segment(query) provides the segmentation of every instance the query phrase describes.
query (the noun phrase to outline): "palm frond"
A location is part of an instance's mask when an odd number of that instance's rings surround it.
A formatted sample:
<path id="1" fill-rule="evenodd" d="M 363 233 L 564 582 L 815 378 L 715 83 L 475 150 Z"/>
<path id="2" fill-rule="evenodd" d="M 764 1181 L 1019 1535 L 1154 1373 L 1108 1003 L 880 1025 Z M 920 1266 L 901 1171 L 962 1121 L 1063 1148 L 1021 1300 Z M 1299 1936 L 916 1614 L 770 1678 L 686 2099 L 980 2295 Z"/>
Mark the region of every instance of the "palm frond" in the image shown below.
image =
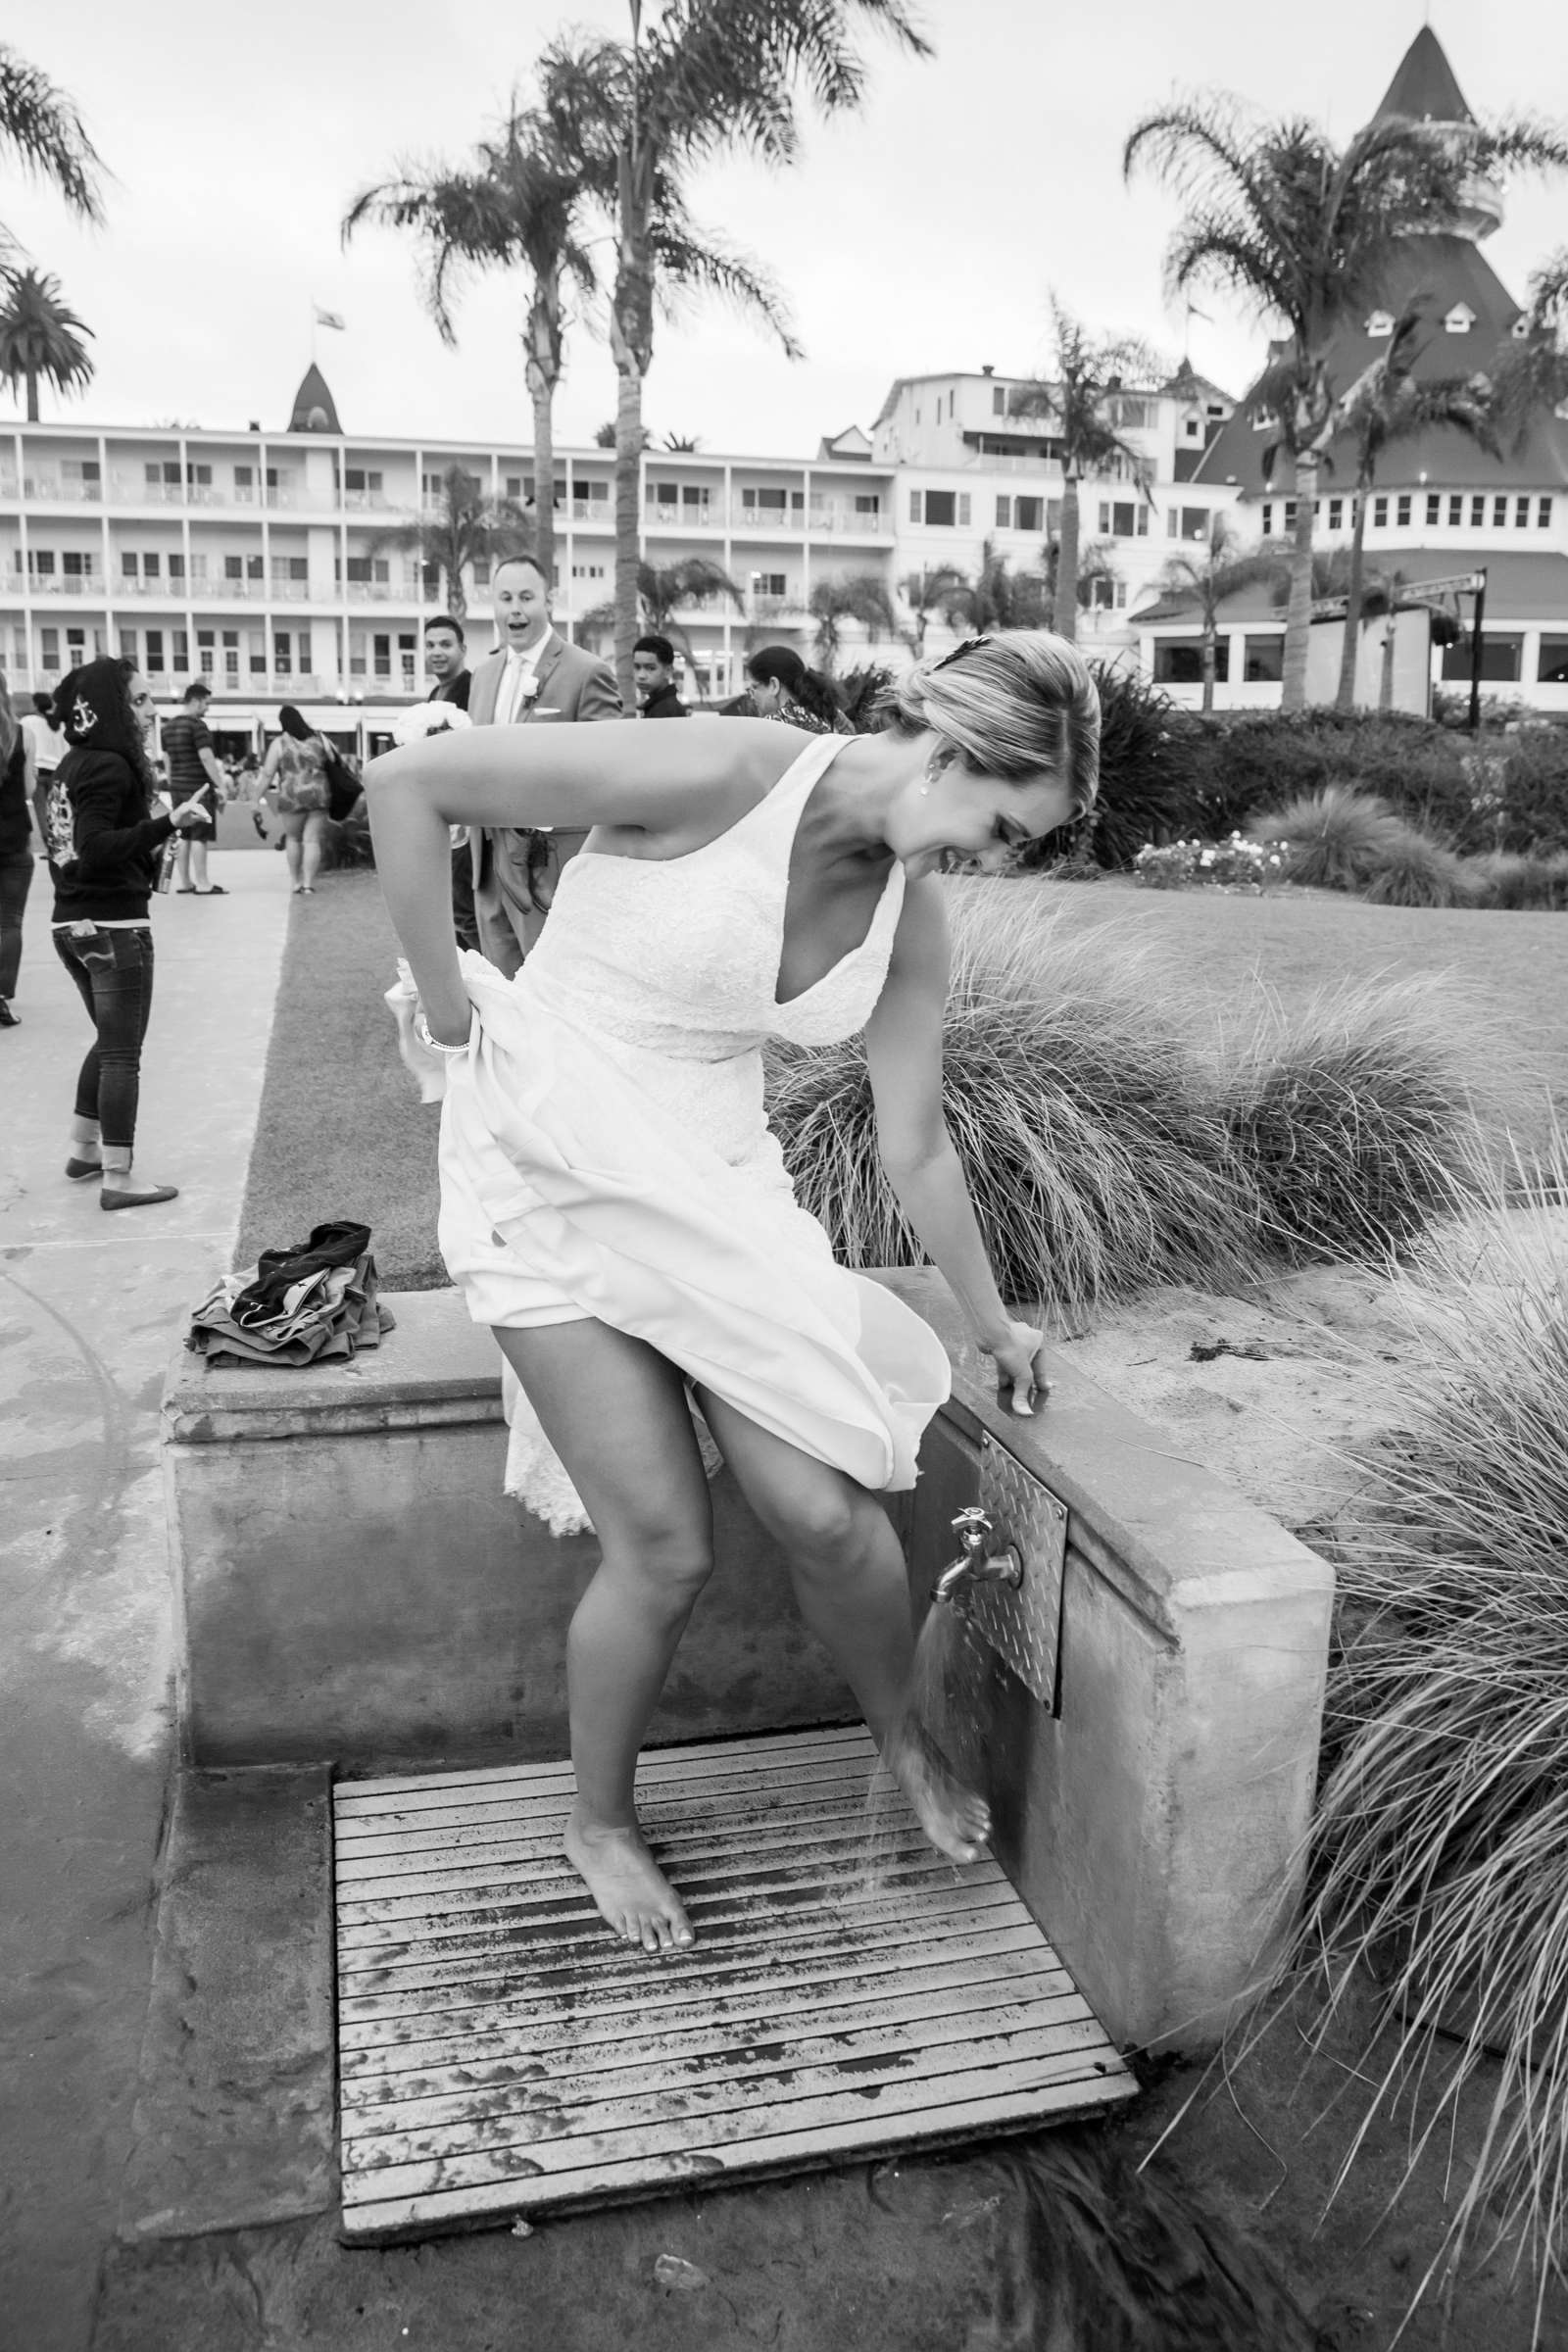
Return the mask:
<path id="1" fill-rule="evenodd" d="M 0 46 L 0 152 L 9 151 L 29 175 L 51 182 L 74 214 L 100 226 L 105 219 L 100 189 L 102 161 L 85 128 L 75 103 L 41 71 L 8 47 Z"/>

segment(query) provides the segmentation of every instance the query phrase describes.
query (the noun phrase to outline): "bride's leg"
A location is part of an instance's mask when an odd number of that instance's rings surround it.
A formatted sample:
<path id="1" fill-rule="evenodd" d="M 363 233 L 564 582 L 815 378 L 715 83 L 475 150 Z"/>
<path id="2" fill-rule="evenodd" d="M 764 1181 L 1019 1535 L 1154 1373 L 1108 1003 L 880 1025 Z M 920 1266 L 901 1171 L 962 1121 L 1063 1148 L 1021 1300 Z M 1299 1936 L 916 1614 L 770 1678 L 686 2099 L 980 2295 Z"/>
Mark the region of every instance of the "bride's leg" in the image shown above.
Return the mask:
<path id="1" fill-rule="evenodd" d="M 847 1475 L 811 1458 L 705 1391 L 698 1392 L 703 1412 L 753 1511 L 786 1552 L 802 1614 L 846 1676 L 887 1763 L 906 1790 L 933 1843 L 956 1860 L 973 1860 L 990 1832 L 989 1810 L 979 1798 L 956 1785 L 906 1720 L 913 1644 L 907 1574 L 901 1546 L 879 1499 Z"/>
<path id="2" fill-rule="evenodd" d="M 568 1688 L 576 1794 L 565 1848 L 610 1925 L 650 1951 L 674 1949 L 693 1940 L 685 1911 L 643 1841 L 633 1802 L 637 1754 L 691 1609 L 712 1567 L 710 1497 L 680 1375 L 654 1349 L 594 1320 L 495 1333 L 593 1520 L 603 1559 L 572 1619 L 568 1640 Z"/>

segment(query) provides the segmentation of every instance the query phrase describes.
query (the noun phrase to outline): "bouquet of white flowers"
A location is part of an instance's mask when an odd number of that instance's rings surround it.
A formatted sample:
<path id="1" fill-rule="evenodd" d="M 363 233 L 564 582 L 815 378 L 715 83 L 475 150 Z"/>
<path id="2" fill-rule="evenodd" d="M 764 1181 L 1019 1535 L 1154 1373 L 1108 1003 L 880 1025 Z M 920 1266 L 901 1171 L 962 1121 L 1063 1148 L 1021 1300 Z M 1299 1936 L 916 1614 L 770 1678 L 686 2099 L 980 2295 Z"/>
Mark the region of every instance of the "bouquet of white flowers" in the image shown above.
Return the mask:
<path id="1" fill-rule="evenodd" d="M 391 729 L 394 740 L 400 747 L 411 745 L 438 733 L 469 727 L 471 722 L 466 712 L 450 701 L 436 700 L 414 705 L 399 714 Z"/>

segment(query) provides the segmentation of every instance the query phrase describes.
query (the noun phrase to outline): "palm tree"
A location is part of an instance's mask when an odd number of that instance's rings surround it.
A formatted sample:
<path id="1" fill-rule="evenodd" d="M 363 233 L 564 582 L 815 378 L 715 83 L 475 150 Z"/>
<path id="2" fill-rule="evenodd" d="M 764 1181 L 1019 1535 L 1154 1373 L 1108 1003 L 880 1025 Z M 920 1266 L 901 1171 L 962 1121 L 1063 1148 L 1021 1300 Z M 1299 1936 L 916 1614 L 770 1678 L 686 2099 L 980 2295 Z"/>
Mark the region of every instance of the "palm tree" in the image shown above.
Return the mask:
<path id="1" fill-rule="evenodd" d="M 1557 133 L 1528 124 L 1439 128 L 1397 118 L 1375 120 L 1339 149 L 1321 128 L 1301 119 L 1260 122 L 1223 94 L 1156 110 L 1136 124 L 1123 150 L 1126 176 L 1146 163 L 1188 206 L 1166 258 L 1167 286 L 1183 296 L 1207 284 L 1238 293 L 1288 330 L 1249 399 L 1251 413 L 1274 420 L 1295 473 L 1296 507 L 1282 701 L 1286 710 L 1304 707 L 1314 514 L 1319 474 L 1335 429 L 1338 396 L 1334 373 L 1336 341 L 1349 324 L 1389 302 L 1391 286 L 1408 258 L 1407 240 L 1457 220 L 1467 182 L 1510 166 L 1551 170 L 1568 164 L 1568 144 Z"/>
<path id="2" fill-rule="evenodd" d="M 1516 448 L 1525 440 L 1533 423 L 1568 402 L 1568 345 L 1563 336 L 1568 323 L 1568 250 L 1566 246 L 1531 275 L 1529 307 L 1494 367 L 1492 416 L 1499 436 Z"/>
<path id="3" fill-rule="evenodd" d="M 930 54 L 900 0 L 666 0 L 660 16 L 645 24 L 642 0 L 630 0 L 631 37 L 626 43 L 587 37 L 557 42 L 541 62 L 546 82 L 575 124 L 577 143 L 593 159 L 595 191 L 615 221 L 617 260 L 611 309 L 611 342 L 617 372 L 615 657 L 623 693 L 631 693 L 631 647 L 636 634 L 643 384 L 652 359 L 656 306 L 662 286 L 727 295 L 766 322 L 792 357 L 798 353 L 776 295 L 761 272 L 696 230 L 687 211 L 683 184 L 695 168 L 742 147 L 776 165 L 796 161 L 801 139 L 794 88 L 804 82 L 823 115 L 854 109 L 865 93 L 865 69 L 847 32 L 852 16 L 887 31 L 914 56 Z"/>
<path id="4" fill-rule="evenodd" d="M 900 584 L 900 592 L 913 613 L 913 627 L 902 634 L 918 662 L 922 660 L 931 612 L 945 611 L 945 601 L 950 594 L 967 587 L 966 575 L 955 565 L 938 565 L 907 575 Z"/>
<path id="5" fill-rule="evenodd" d="M 1080 486 L 1085 477 L 1125 470 L 1139 484 L 1142 497 L 1149 498 L 1142 455 L 1118 428 L 1116 400 L 1127 383 L 1159 381 L 1167 372 L 1158 357 L 1143 339 L 1122 335 L 1093 336 L 1053 295 L 1052 304 L 1054 347 L 1051 377 L 1018 387 L 1008 400 L 1011 415 L 1047 417 L 1054 424 L 1063 478 L 1063 489 L 1052 625 L 1057 634 L 1073 641 L 1076 631 L 1081 516 Z"/>
<path id="6" fill-rule="evenodd" d="M 598 290 L 593 262 L 582 232 L 587 200 L 581 162 L 570 150 L 568 128 L 548 107 L 523 112 L 514 104 L 497 138 L 478 142 L 470 168 L 401 166 L 398 176 L 362 191 L 346 215 L 341 232 L 346 243 L 363 221 L 414 231 L 425 247 L 425 303 L 444 343 L 456 345 L 451 300 L 466 268 L 519 270 L 529 288 L 523 337 L 526 380 L 531 400 L 535 496 L 535 554 L 547 580 L 554 576 L 555 470 L 552 408 L 563 370 L 569 287 L 588 300 Z"/>
<path id="7" fill-rule="evenodd" d="M 1483 378 L 1450 377 L 1414 381 L 1411 371 L 1419 355 L 1416 341 L 1425 314 L 1426 303 L 1419 296 L 1400 312 L 1386 349 L 1348 389 L 1337 407 L 1336 429 L 1350 438 L 1356 460 L 1356 490 L 1337 708 L 1343 711 L 1353 708 L 1356 662 L 1363 605 L 1364 533 L 1369 500 L 1381 456 L 1389 448 L 1438 426 L 1455 429 L 1493 456 L 1501 454 L 1490 416 L 1492 389 Z"/>
<path id="8" fill-rule="evenodd" d="M 529 554 L 539 561 L 534 520 L 517 501 L 489 498 L 478 478 L 455 464 L 443 473 L 438 506 L 419 519 L 378 530 L 368 543 L 371 555 L 390 548 L 414 552 L 421 564 L 436 568 L 444 584 L 446 609 L 461 620 L 467 610 L 464 575 L 478 562 L 491 562 L 510 555 Z"/>
<path id="9" fill-rule="evenodd" d="M 693 556 L 660 567 L 643 561 L 638 567 L 639 619 L 643 630 L 663 635 L 679 645 L 695 664 L 695 655 L 687 629 L 676 617 L 679 608 L 706 604 L 723 596 L 744 612 L 743 591 L 717 562 Z M 615 628 L 615 606 L 607 602 L 584 612 L 577 623 L 579 636 L 596 644 Z"/>
<path id="10" fill-rule="evenodd" d="M 38 386 L 40 378 L 47 379 L 61 396 L 85 388 L 94 373 L 94 364 L 80 338 L 93 332 L 62 303 L 58 279 L 29 269 L 4 273 L 5 297 L 0 309 L 0 377 L 13 388 L 25 383 L 27 422 L 39 421 Z"/>
<path id="11" fill-rule="evenodd" d="M 818 581 L 809 592 L 808 609 L 817 625 L 813 649 L 824 669 L 831 672 L 842 646 L 842 626 L 847 619 L 863 626 L 868 637 L 892 638 L 895 627 L 893 606 L 881 577 L 871 571 Z"/>
<path id="12" fill-rule="evenodd" d="M 983 541 L 980 566 L 973 583 L 960 575 L 941 599 L 940 608 L 949 627 L 963 627 L 979 633 L 1014 628 L 1038 628 L 1047 626 L 1051 596 L 1045 572 L 1026 570 L 1014 573 L 989 537 Z"/>
<path id="13" fill-rule="evenodd" d="M 1210 515 L 1207 535 L 1200 550 L 1180 551 L 1168 557 L 1159 579 L 1161 594 L 1198 605 L 1201 615 L 1202 710 L 1212 710 L 1217 663 L 1217 621 L 1219 606 L 1230 596 L 1261 582 L 1278 582 L 1285 562 L 1277 549 L 1244 553 L 1235 517 L 1221 509 Z"/>
<path id="14" fill-rule="evenodd" d="M 51 181 L 74 217 L 101 225 L 105 218 L 98 184 L 102 162 L 85 130 L 74 102 L 35 67 L 0 43 L 0 156 L 10 156 L 28 176 Z M 17 240 L 0 225 L 0 261 L 20 252 Z"/>

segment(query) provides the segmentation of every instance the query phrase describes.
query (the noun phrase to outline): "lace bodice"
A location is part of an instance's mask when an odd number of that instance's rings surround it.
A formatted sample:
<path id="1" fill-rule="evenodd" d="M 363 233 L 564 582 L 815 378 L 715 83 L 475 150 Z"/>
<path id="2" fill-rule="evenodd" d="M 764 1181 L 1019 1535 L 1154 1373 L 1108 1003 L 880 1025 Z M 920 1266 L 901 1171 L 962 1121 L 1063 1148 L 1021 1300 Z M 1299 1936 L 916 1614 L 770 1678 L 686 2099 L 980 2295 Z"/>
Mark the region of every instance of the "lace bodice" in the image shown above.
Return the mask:
<path id="1" fill-rule="evenodd" d="M 551 918 L 518 982 L 602 1034 L 633 1049 L 683 1061 L 720 1062 L 754 1053 L 770 1036 L 808 1046 L 837 1042 L 863 1027 L 885 985 L 904 891 L 904 868 L 895 863 L 863 942 L 804 994 L 783 1005 L 775 1002 L 792 847 L 805 802 L 846 739 L 827 735 L 810 744 L 766 796 L 723 834 L 684 858 L 647 860 L 584 851 L 565 867 L 558 887 Z"/>

